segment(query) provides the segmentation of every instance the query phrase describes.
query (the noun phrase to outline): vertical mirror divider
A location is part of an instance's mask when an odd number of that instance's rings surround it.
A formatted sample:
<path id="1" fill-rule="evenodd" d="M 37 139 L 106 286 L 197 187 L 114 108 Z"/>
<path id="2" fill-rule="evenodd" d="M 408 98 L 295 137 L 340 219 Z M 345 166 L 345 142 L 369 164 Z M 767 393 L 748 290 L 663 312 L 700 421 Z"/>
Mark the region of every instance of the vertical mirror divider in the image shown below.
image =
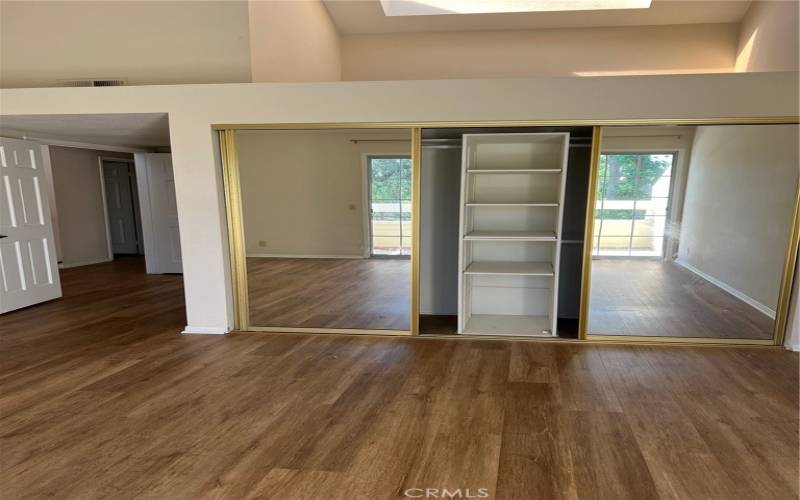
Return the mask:
<path id="1" fill-rule="evenodd" d="M 421 177 L 421 161 L 422 155 L 421 128 L 417 127 L 411 129 L 412 187 L 412 200 L 411 215 L 412 223 L 411 278 L 411 288 L 410 309 L 411 313 L 410 324 L 411 335 L 419 335 L 419 309 L 420 251 Z"/>
<path id="2" fill-rule="evenodd" d="M 784 341 L 790 309 L 790 305 L 798 255 L 798 250 L 800 246 L 800 179 L 798 179 L 797 190 L 795 202 L 795 208 L 792 220 L 791 232 L 786 253 L 779 294 L 778 305 L 776 309 L 776 315 L 774 324 L 773 339 L 775 345 L 782 345 Z"/>
<path id="3" fill-rule="evenodd" d="M 249 329 L 249 315 L 245 244 L 243 226 L 238 160 L 234 129 L 219 130 L 219 138 L 224 188 L 225 195 L 230 264 L 234 313 L 234 329 L 239 331 Z"/>
<path id="4" fill-rule="evenodd" d="M 597 192 L 597 182 L 599 170 L 599 161 L 602 144 L 602 126 L 593 127 L 591 151 L 589 181 L 586 209 L 586 218 L 584 236 L 584 243 L 581 276 L 581 287 L 579 317 L 579 340 L 586 340 L 588 331 L 588 322 L 591 279 L 591 267 L 595 206 L 595 200 Z"/>

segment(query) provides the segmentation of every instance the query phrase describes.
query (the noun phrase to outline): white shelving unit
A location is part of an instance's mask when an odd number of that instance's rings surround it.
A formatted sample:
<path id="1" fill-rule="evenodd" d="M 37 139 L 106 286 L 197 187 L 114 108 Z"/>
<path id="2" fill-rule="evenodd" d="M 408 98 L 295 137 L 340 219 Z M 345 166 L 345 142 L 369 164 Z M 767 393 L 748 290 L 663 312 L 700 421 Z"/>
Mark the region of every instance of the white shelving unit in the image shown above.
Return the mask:
<path id="1" fill-rule="evenodd" d="M 463 334 L 526 336 L 556 336 L 559 259 L 563 206 L 569 138 L 569 133 L 467 134 L 463 135 L 459 263 L 459 304 L 458 333 Z"/>

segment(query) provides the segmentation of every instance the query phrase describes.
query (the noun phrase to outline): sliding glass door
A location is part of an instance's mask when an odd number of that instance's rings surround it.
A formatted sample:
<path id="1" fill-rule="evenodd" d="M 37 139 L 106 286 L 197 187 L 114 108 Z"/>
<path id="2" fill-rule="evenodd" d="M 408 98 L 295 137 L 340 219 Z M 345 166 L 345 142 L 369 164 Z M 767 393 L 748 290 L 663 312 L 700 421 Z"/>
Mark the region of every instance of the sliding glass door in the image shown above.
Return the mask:
<path id="1" fill-rule="evenodd" d="M 600 155 L 594 230 L 593 255 L 601 257 L 645 257 L 656 258 L 664 256 L 664 243 L 667 236 L 667 224 L 670 199 L 672 172 L 675 157 L 675 153 L 609 153 Z"/>
<path id="2" fill-rule="evenodd" d="M 394 157 L 380 156 L 370 156 L 368 160 L 370 251 L 372 257 L 408 257 L 411 253 L 411 192 L 412 188 L 411 159 L 407 156 Z"/>

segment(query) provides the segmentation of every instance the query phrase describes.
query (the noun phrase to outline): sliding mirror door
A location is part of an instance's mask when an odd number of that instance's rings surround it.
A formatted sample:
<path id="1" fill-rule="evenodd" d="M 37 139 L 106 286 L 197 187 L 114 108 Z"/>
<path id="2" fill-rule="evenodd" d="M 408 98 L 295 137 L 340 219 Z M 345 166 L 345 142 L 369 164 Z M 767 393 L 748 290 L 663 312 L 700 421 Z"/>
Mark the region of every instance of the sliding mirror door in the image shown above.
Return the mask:
<path id="1" fill-rule="evenodd" d="M 798 125 L 717 125 L 689 127 L 605 127 L 596 174 L 593 227 L 591 242 L 591 281 L 586 328 L 587 335 L 699 339 L 704 342 L 719 339 L 771 342 L 780 299 L 798 194 Z"/>
<path id="2" fill-rule="evenodd" d="M 411 306 L 412 194 L 411 131 L 366 129 L 304 129 L 300 130 L 240 130 L 235 133 L 240 185 L 248 297 L 249 327 L 291 331 L 328 329 L 356 331 L 385 330 L 410 331 Z"/>

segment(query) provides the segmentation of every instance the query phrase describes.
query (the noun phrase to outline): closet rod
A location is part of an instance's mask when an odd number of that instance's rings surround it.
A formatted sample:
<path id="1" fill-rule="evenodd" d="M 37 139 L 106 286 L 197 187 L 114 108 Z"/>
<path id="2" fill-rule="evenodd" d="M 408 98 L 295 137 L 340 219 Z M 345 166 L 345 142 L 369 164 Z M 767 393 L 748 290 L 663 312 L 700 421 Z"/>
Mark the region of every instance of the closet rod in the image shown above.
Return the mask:
<path id="1" fill-rule="evenodd" d="M 355 144 L 362 142 L 375 142 L 379 143 L 388 142 L 411 142 L 410 139 L 350 139 L 350 143 L 351 142 Z M 423 139 L 423 142 L 448 143 L 461 142 L 461 139 Z"/>
<path id="2" fill-rule="evenodd" d="M 608 135 L 604 135 L 604 139 L 630 138 L 646 139 L 651 138 L 672 138 L 681 139 L 683 135 L 673 134 L 669 134 L 667 135 Z"/>
<path id="3" fill-rule="evenodd" d="M 423 139 L 422 141 L 423 145 L 430 144 L 433 146 L 457 146 L 462 143 L 462 139 Z M 356 144 L 364 142 L 375 143 L 379 143 L 398 142 L 402 143 L 406 142 L 410 142 L 410 139 L 350 139 L 351 143 Z M 573 137 L 570 142 L 571 147 L 580 146 L 578 147 L 589 146 L 589 144 L 572 144 L 572 141 L 590 141 L 592 138 L 577 137 Z M 612 136 L 622 138 L 627 136 Z M 658 136 L 646 136 L 649 137 L 660 137 Z M 664 137 L 674 137 L 672 136 L 661 136 Z M 629 136 L 632 137 L 640 137 L 638 136 Z"/>

